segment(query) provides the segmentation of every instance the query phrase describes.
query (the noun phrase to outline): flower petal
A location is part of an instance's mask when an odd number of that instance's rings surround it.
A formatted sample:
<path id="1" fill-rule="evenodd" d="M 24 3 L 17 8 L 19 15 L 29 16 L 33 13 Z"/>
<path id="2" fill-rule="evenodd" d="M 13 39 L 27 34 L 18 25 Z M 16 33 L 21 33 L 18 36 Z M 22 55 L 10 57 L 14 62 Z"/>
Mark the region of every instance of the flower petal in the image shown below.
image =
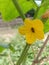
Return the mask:
<path id="1" fill-rule="evenodd" d="M 36 38 L 34 37 L 35 36 L 29 33 L 27 34 L 26 35 L 26 42 L 29 44 L 33 44 L 31 43 L 35 42 Z"/>
<path id="2" fill-rule="evenodd" d="M 24 23 L 26 27 L 30 28 L 32 24 L 32 20 L 28 18 L 24 20 Z"/>
<path id="3" fill-rule="evenodd" d="M 43 39 L 44 39 L 44 32 L 39 30 L 40 31 L 36 30 L 35 33 L 36 38 L 40 40 Z"/>
<path id="4" fill-rule="evenodd" d="M 25 26 L 22 26 L 18 29 L 20 34 L 24 35 L 25 33 Z"/>
<path id="5" fill-rule="evenodd" d="M 44 25 L 41 20 L 37 19 L 36 19 L 34 20 L 33 21 L 33 25 L 35 29 L 42 30 L 44 29 Z"/>

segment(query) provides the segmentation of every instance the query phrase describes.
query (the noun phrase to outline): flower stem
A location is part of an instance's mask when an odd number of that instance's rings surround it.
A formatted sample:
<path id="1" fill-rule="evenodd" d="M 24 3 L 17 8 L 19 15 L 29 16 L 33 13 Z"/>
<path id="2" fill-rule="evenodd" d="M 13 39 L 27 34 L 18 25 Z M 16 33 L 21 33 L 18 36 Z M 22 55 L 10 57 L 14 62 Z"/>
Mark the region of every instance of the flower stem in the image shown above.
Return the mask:
<path id="1" fill-rule="evenodd" d="M 26 58 L 27 58 L 25 54 L 25 57 L 22 63 L 22 65 L 26 65 Z"/>
<path id="2" fill-rule="evenodd" d="M 25 15 L 24 15 L 22 10 L 17 0 L 12 0 L 13 2 L 13 3 L 21 16 L 23 20 L 26 18 Z"/>
<path id="3" fill-rule="evenodd" d="M 27 57 L 27 55 L 30 45 L 29 45 L 26 51 L 25 55 L 22 60 L 23 60 L 22 65 L 26 65 L 25 64 Z"/>
<path id="4" fill-rule="evenodd" d="M 28 51 L 30 47 L 30 45 L 26 44 L 26 45 L 19 59 L 20 60 L 18 60 L 16 65 L 19 65 L 23 62 L 24 58 Z"/>
<path id="5" fill-rule="evenodd" d="M 40 7 L 37 7 L 37 9 L 33 18 L 33 19 L 37 18 L 37 17 Z"/>
<path id="6" fill-rule="evenodd" d="M 40 9 L 42 6 L 37 6 L 37 5 L 34 0 L 33 1 L 35 4 L 37 8 L 37 9 L 33 18 L 33 19 L 37 18 L 38 13 Z M 45 0 L 43 0 L 42 1 L 41 5 L 44 1 Z"/>
<path id="7" fill-rule="evenodd" d="M 42 4 L 44 1 L 45 0 L 42 0 Z"/>

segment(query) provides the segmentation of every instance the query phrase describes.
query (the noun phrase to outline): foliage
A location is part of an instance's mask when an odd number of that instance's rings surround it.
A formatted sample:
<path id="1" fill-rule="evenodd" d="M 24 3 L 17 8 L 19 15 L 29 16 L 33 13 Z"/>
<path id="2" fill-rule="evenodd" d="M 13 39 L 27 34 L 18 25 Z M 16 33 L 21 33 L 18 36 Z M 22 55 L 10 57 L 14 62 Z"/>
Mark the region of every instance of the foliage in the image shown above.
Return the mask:
<path id="1" fill-rule="evenodd" d="M 13 4 L 12 0 L 0 0 L 0 11 L 4 20 L 9 21 L 13 19 L 14 19 L 19 16 L 19 14 L 14 5 Z M 37 8 L 36 3 L 35 5 L 34 0 L 28 0 L 30 1 L 26 0 L 18 0 L 19 3 L 24 13 L 25 13 L 29 10 L 33 8 L 34 9 L 36 10 Z M 41 18 L 41 17 L 48 8 L 49 10 L 49 0 L 42 0 L 44 1 L 41 5 L 38 12 L 37 18 Z M 49 28 L 49 23 L 46 22 L 44 25 L 45 25 L 45 27 L 44 31 L 47 32 L 49 31 L 48 26 Z"/>
<path id="2" fill-rule="evenodd" d="M 12 1 L 13 0 L 0 0 L 0 9 L 3 19 L 8 21 L 14 19 L 19 16 L 19 14 L 14 5 Z M 36 7 L 34 3 L 33 2 L 33 1 L 22 0 L 18 0 L 19 3 L 24 13 L 25 13 L 29 10 L 35 7 Z"/>

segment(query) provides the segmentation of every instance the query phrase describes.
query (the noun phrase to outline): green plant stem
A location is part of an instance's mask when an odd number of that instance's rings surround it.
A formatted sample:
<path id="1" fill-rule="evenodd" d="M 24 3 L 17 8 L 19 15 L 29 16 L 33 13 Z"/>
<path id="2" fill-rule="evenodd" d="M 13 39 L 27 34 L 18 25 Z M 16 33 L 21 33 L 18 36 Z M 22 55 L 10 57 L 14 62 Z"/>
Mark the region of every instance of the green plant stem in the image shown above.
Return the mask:
<path id="1" fill-rule="evenodd" d="M 41 8 L 39 7 L 37 7 L 37 9 L 33 18 L 34 19 L 37 17 L 39 9 Z"/>
<path id="2" fill-rule="evenodd" d="M 22 65 L 26 65 L 25 64 L 27 57 L 28 51 L 26 51 L 25 56 L 24 55 Z M 29 47 L 31 46 L 28 46 L 27 50 L 29 50 Z"/>
<path id="3" fill-rule="evenodd" d="M 45 0 L 42 0 L 42 4 L 44 1 Z"/>
<path id="4" fill-rule="evenodd" d="M 26 65 L 27 54 L 25 54 L 24 61 L 23 59 L 22 65 Z"/>
<path id="5" fill-rule="evenodd" d="M 25 56 L 27 53 L 29 49 L 30 45 L 26 44 L 26 45 L 19 59 L 20 60 L 18 60 L 16 65 L 20 65 L 23 61 Z M 25 17 L 26 19 L 25 15 L 24 15 L 22 10 L 17 0 L 12 0 L 16 8 L 24 21 Z"/>
<path id="6" fill-rule="evenodd" d="M 40 9 L 42 6 L 37 6 L 37 5 L 34 0 L 32 1 L 36 4 L 37 8 L 37 9 L 33 18 L 33 19 L 37 18 L 38 13 Z M 42 1 L 41 5 L 44 1 L 45 0 L 43 0 Z"/>
<path id="7" fill-rule="evenodd" d="M 16 8 L 23 20 L 26 18 L 25 15 L 24 15 L 22 10 L 17 0 L 12 0 L 14 5 L 15 5 Z"/>
<path id="8" fill-rule="evenodd" d="M 24 60 L 22 63 L 22 65 L 26 65 L 26 56 Z"/>
<path id="9" fill-rule="evenodd" d="M 30 45 L 26 44 L 26 45 L 19 59 L 20 60 L 18 60 L 16 65 L 20 65 L 23 61 L 26 54 L 27 54 L 30 47 Z"/>

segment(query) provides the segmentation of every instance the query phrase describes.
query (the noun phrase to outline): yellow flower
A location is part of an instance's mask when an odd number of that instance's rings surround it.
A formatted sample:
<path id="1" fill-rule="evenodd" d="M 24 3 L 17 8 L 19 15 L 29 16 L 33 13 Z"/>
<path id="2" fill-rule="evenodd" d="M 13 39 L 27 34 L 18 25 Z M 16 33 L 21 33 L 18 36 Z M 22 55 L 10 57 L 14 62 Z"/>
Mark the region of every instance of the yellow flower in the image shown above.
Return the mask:
<path id="1" fill-rule="evenodd" d="M 41 20 L 37 19 L 33 20 L 29 19 L 25 19 L 24 21 L 24 25 L 19 28 L 19 31 L 23 36 L 24 34 L 26 38 L 26 42 L 29 44 L 31 44 L 37 40 L 35 39 L 39 39 L 40 40 L 44 38 L 44 31 L 43 33 L 44 26 Z"/>

